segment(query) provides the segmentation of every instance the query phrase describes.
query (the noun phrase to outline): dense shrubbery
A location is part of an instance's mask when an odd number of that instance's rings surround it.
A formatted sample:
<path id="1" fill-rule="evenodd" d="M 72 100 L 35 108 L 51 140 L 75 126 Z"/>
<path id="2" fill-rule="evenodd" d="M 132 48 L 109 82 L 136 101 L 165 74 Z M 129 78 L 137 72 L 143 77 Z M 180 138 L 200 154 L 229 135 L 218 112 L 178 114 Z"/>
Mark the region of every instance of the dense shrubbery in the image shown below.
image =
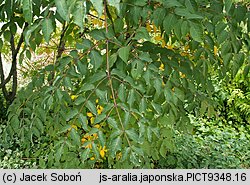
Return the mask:
<path id="1" fill-rule="evenodd" d="M 166 158 L 161 158 L 153 163 L 152 162 L 152 167 L 157 168 L 250 168 L 250 132 L 243 127 L 239 131 L 234 128 L 229 126 L 225 126 L 226 123 L 222 121 L 209 121 L 205 119 L 196 119 L 194 122 L 196 132 L 192 135 L 182 134 L 176 131 L 175 134 L 175 149 L 167 154 Z M 0 144 L 0 168 L 42 168 L 47 166 L 39 158 L 35 159 L 27 159 L 25 156 L 24 151 L 11 147 L 7 149 L 3 149 Z M 68 168 L 79 168 L 79 166 L 66 166 L 62 163 L 54 165 L 55 167 Z M 102 165 L 95 167 L 104 168 L 106 167 Z M 17 139 L 15 143 L 19 143 Z M 10 146 L 14 146 L 12 143 Z"/>
<path id="2" fill-rule="evenodd" d="M 158 167 L 165 168 L 250 168 L 250 132 L 242 127 L 241 126 L 241 132 L 230 126 L 225 126 L 227 123 L 220 121 L 210 121 L 203 119 L 199 119 L 195 121 L 195 126 L 196 132 L 194 135 L 190 135 L 176 134 L 176 148 L 175 152 L 171 153 L 164 159 L 159 160 Z"/>

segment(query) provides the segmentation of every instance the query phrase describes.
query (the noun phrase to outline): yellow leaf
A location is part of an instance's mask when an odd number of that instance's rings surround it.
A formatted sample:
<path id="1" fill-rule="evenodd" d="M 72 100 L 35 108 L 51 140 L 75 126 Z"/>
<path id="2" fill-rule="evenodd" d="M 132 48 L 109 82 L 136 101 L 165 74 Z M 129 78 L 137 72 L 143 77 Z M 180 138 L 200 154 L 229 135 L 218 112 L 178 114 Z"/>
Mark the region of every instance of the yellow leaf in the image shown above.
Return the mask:
<path id="1" fill-rule="evenodd" d="M 96 118 L 92 117 L 90 119 L 91 124 L 93 124 L 95 119 Z"/>
<path id="2" fill-rule="evenodd" d="M 71 128 L 74 128 L 76 131 L 78 129 L 76 125 L 72 124 L 74 125 L 71 125 Z"/>
<path id="3" fill-rule="evenodd" d="M 98 124 L 97 124 L 93 127 L 99 129 L 101 126 Z"/>
<path id="4" fill-rule="evenodd" d="M 73 101 L 77 99 L 78 95 L 71 95 L 71 100 Z"/>
<path id="5" fill-rule="evenodd" d="M 189 45 L 185 45 L 187 46 L 184 46 L 184 50 L 187 51 L 189 49 Z"/>
<path id="6" fill-rule="evenodd" d="M 186 56 L 190 55 L 186 52 L 181 52 L 181 54 L 180 52 L 181 56 Z"/>
<path id="7" fill-rule="evenodd" d="M 157 28 L 153 23 L 153 28 L 155 34 L 157 32 Z"/>
<path id="8" fill-rule="evenodd" d="M 100 151 L 100 155 L 103 159 L 105 155 L 105 154 L 107 151 L 106 146 L 104 146 Z"/>
<path id="9" fill-rule="evenodd" d="M 99 20 L 98 21 L 98 26 L 101 27 L 103 26 L 103 21 Z"/>
<path id="10" fill-rule="evenodd" d="M 84 138 L 89 139 L 87 140 L 91 140 L 91 138 L 89 134 L 87 132 L 84 136 Z"/>
<path id="11" fill-rule="evenodd" d="M 98 19 L 93 19 L 92 22 L 94 25 L 98 25 Z"/>
<path id="12" fill-rule="evenodd" d="M 86 148 L 92 149 L 92 144 L 91 143 L 89 144 L 84 148 Z"/>
<path id="13" fill-rule="evenodd" d="M 105 152 L 102 150 L 100 151 L 100 155 L 103 159 L 105 155 Z"/>
<path id="14" fill-rule="evenodd" d="M 146 23 L 146 28 L 148 32 L 151 32 L 151 27 L 149 23 Z"/>
<path id="15" fill-rule="evenodd" d="M 215 45 L 214 47 L 214 55 L 217 55 L 218 53 L 218 49 Z"/>
<path id="16" fill-rule="evenodd" d="M 84 137 L 81 139 L 81 143 L 83 144 L 86 140 Z"/>
<path id="17" fill-rule="evenodd" d="M 104 108 L 102 106 L 98 105 L 97 106 L 97 112 L 99 116 L 103 111 Z"/>
<path id="18" fill-rule="evenodd" d="M 93 118 L 93 115 L 90 111 L 89 113 L 88 111 L 87 116 L 91 118 L 92 116 Z"/>
<path id="19" fill-rule="evenodd" d="M 167 45 L 167 49 L 173 50 L 173 46 L 171 45 Z"/>
<path id="20" fill-rule="evenodd" d="M 160 71 L 164 71 L 164 64 L 162 62 L 159 68 Z"/>
<path id="21" fill-rule="evenodd" d="M 98 134 L 96 133 L 94 133 L 93 136 L 94 139 L 97 139 L 98 138 Z"/>
<path id="22" fill-rule="evenodd" d="M 161 41 L 162 39 L 163 38 L 159 35 L 157 35 L 157 36 L 153 38 L 157 41 Z"/>
<path id="23" fill-rule="evenodd" d="M 181 78 L 186 78 L 186 75 L 184 73 L 180 72 L 179 73 Z"/>
<path id="24" fill-rule="evenodd" d="M 166 45 L 166 44 L 165 40 L 162 40 L 162 45 L 161 45 L 163 49 Z"/>
<path id="25" fill-rule="evenodd" d="M 117 161 L 118 160 L 120 160 L 122 156 L 122 153 L 120 152 L 116 154 Z"/>
<path id="26" fill-rule="evenodd" d="M 162 79 L 162 87 L 166 86 L 165 85 L 164 81 Z"/>

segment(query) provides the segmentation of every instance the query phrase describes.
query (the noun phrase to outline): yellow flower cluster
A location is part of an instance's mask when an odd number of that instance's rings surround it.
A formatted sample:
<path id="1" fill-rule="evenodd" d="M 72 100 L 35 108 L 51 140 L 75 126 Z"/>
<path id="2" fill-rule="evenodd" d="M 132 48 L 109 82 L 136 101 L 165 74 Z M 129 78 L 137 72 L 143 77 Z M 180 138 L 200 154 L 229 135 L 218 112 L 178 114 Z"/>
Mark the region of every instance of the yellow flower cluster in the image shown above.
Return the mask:
<path id="1" fill-rule="evenodd" d="M 83 144 L 87 141 L 93 141 L 97 139 L 98 137 L 97 133 L 95 133 L 91 135 L 89 135 L 88 133 L 86 134 L 82 137 L 81 142 Z M 89 148 L 92 149 L 92 145 L 90 142 L 89 144 L 85 146 L 85 148 Z"/>
<path id="2" fill-rule="evenodd" d="M 87 112 L 87 117 L 90 119 L 90 123 L 93 124 L 95 120 L 95 118 L 92 112 Z M 97 105 L 96 107 L 97 109 L 97 113 L 98 115 L 102 114 L 102 113 L 104 109 L 101 105 Z M 97 99 L 96 102 L 97 103 L 100 101 Z"/>

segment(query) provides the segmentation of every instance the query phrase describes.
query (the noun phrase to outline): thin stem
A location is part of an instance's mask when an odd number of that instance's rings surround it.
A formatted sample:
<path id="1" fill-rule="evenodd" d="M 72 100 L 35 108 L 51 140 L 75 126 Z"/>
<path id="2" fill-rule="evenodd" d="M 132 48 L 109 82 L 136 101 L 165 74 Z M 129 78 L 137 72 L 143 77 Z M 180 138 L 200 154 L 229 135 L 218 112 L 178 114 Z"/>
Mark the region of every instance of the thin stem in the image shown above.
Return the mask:
<path id="1" fill-rule="evenodd" d="M 109 57 L 109 41 L 107 38 L 106 43 L 106 70 L 109 82 L 109 83 L 111 90 L 112 96 L 114 103 L 114 105 L 119 121 L 122 128 L 122 130 L 127 141 L 129 146 L 131 146 L 131 144 L 125 132 L 125 130 L 121 117 L 120 112 L 119 112 L 117 103 L 115 94 L 112 82 L 111 74 L 110 74 Z M 105 23 L 105 27 L 106 33 L 108 33 L 107 14 L 107 2 L 108 1 L 104 0 L 104 9 Z"/>

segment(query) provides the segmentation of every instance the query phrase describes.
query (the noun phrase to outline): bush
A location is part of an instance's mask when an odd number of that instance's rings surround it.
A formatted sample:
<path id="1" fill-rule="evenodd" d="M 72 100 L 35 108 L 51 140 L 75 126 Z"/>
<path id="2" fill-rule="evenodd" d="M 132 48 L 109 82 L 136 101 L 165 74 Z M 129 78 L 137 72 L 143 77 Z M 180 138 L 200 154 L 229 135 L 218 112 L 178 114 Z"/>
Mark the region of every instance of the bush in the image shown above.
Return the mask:
<path id="1" fill-rule="evenodd" d="M 186 135 L 178 133 L 176 135 L 176 150 L 173 152 L 168 154 L 166 158 L 159 160 L 158 164 L 160 168 L 194 168 L 198 169 L 202 168 L 217 169 L 227 168 L 231 169 L 240 168 L 250 168 L 250 144 L 249 140 L 250 136 L 248 131 L 243 127 L 239 131 L 232 127 L 228 126 L 224 126 L 225 124 L 220 121 L 209 121 L 202 119 L 195 121 L 195 128 L 196 132 L 192 135 Z"/>

